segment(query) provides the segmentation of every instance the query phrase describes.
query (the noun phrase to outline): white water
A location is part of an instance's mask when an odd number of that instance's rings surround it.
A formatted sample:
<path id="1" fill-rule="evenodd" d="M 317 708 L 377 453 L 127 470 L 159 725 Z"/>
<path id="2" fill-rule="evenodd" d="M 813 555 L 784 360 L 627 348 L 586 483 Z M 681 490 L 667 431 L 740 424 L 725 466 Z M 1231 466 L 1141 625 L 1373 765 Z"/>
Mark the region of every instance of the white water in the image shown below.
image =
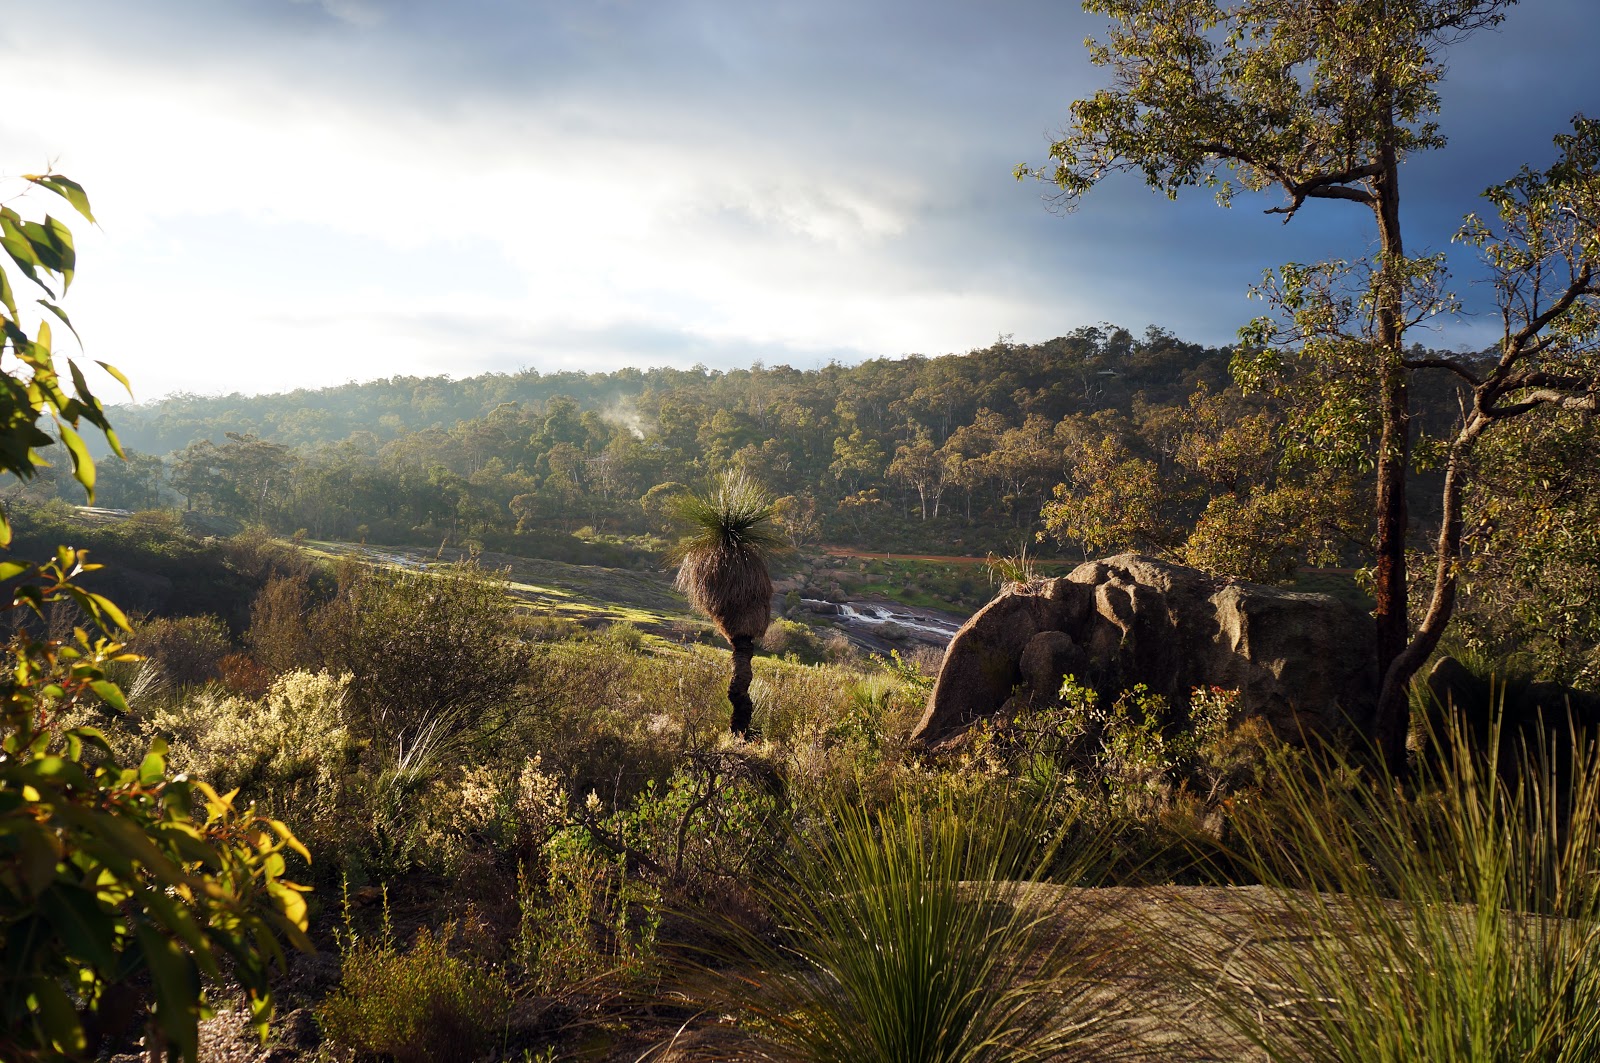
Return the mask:
<path id="1" fill-rule="evenodd" d="M 893 606 L 885 603 L 831 603 L 813 599 L 802 599 L 803 603 L 823 605 L 832 604 L 838 609 L 838 615 L 843 622 L 877 626 L 891 622 L 902 628 L 925 633 L 936 637 L 941 642 L 948 642 L 959 629 L 959 623 L 920 614 L 897 611 Z"/>

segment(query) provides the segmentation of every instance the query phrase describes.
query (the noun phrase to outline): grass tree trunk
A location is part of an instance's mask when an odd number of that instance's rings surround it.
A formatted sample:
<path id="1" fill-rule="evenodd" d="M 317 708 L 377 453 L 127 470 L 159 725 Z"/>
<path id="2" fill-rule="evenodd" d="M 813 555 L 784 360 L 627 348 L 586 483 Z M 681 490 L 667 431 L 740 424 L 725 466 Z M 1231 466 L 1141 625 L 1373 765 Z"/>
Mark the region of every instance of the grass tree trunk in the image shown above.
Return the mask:
<path id="1" fill-rule="evenodd" d="M 733 655 L 733 673 L 728 692 L 732 713 L 730 728 L 733 733 L 742 737 L 748 732 L 753 714 L 753 704 L 749 692 L 753 677 L 752 662 L 755 641 L 749 636 L 740 636 L 731 640 Z"/>

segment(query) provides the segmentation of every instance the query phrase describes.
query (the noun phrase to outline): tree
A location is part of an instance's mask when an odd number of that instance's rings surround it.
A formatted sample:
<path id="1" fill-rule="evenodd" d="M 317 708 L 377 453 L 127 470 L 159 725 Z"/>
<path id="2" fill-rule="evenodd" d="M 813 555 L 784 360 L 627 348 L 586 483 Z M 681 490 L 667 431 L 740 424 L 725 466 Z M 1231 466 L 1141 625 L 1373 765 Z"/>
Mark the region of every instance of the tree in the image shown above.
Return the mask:
<path id="1" fill-rule="evenodd" d="M 1268 210 L 1290 220 L 1311 200 L 1339 200 L 1372 214 L 1379 249 L 1369 262 L 1285 266 L 1259 289 L 1275 312 L 1244 328 L 1234 371 L 1243 384 L 1300 391 L 1298 429 L 1328 457 L 1356 456 L 1374 470 L 1375 645 L 1382 688 L 1372 733 L 1391 769 L 1403 768 L 1410 682 L 1450 618 L 1460 550 L 1459 495 L 1470 473 L 1466 456 L 1487 426 L 1543 403 L 1592 402 L 1594 377 L 1575 372 L 1542 376 L 1533 365 L 1548 352 L 1585 350 L 1593 338 L 1593 214 L 1575 207 L 1590 232 L 1585 241 L 1561 203 L 1584 199 L 1594 179 L 1593 126 L 1580 120 L 1558 167 L 1542 175 L 1530 173 L 1490 194 L 1501 212 L 1501 230 L 1468 227 L 1465 237 L 1483 247 L 1500 280 L 1507 333 L 1498 369 L 1479 377 L 1461 359 L 1412 357 L 1404 337 L 1418 321 L 1452 309 L 1442 257 L 1407 258 L 1400 209 L 1400 164 L 1408 156 L 1446 143 L 1436 123 L 1443 54 L 1451 44 L 1501 21 L 1514 0 L 1087 0 L 1085 8 L 1112 20 L 1106 42 L 1090 41 L 1091 61 L 1110 70 L 1113 85 L 1071 105 L 1071 124 L 1050 149 L 1051 165 L 1017 170 L 1055 183 L 1069 208 L 1109 173 L 1134 172 L 1171 198 L 1191 185 L 1211 188 L 1224 206 L 1240 191 L 1280 190 L 1285 200 Z M 1472 389 L 1478 418 L 1467 417 L 1450 451 L 1458 458 L 1447 473 L 1433 593 L 1420 628 L 1412 633 L 1406 562 L 1408 522 L 1406 491 L 1413 460 L 1411 390 L 1414 374 L 1430 370 L 1455 373 Z"/>
<path id="2" fill-rule="evenodd" d="M 127 658 L 116 638 L 129 624 L 115 604 L 78 586 L 79 577 L 95 568 L 81 551 L 62 546 L 43 564 L 6 558 L 0 569 L 12 592 L 0 611 L 42 611 L 53 602 L 77 607 L 85 621 L 69 638 L 39 637 L 23 622 L 5 652 L 6 682 L 0 686 L 0 1059 L 23 1061 L 95 1058 L 118 1017 L 147 1020 L 147 1042 L 192 1062 L 198 1058 L 198 1021 L 210 1013 L 203 986 L 228 981 L 245 989 L 257 1030 L 264 1040 L 271 1009 L 270 967 L 282 961 L 278 935 L 308 950 L 303 889 L 285 879 L 287 850 L 307 854 L 285 825 L 234 806 L 232 797 L 167 769 L 164 743 L 157 741 L 137 766 L 122 764 L 103 734 L 92 726 L 67 727 L 63 722 L 96 704 L 127 712 L 122 693 L 107 677 L 107 667 Z M 11 279 L 0 265 L 0 469 L 24 479 L 35 475 L 36 449 L 52 442 L 38 422 L 47 416 L 72 459 L 75 477 L 92 496 L 96 469 L 77 429 L 82 420 L 101 430 L 117 453 L 121 448 L 81 371 L 68 360 L 74 395 L 63 392 L 44 321 L 31 339 L 22 327 Z M 65 293 L 76 267 L 70 230 L 54 218 L 26 221 L 11 206 L 0 206 L 0 245 L 17 271 L 48 296 L 37 302 L 70 328 L 53 286 Z M 67 178 L 52 174 L 25 178 L 33 187 L 55 193 L 93 222 L 84 189 Z M 154 997 L 153 1011 L 137 986 L 146 977 Z M 10 526 L 0 516 L 0 544 L 10 544 Z"/>
<path id="3" fill-rule="evenodd" d="M 921 518 L 924 522 L 929 518 L 931 501 L 932 516 L 937 518 L 943 494 L 951 480 L 949 463 L 945 454 L 935 448 L 927 430 L 918 426 L 915 441 L 898 447 L 886 474 L 889 479 L 908 483 L 918 491 Z"/>
<path id="4" fill-rule="evenodd" d="M 742 475 L 723 475 L 713 495 L 686 494 L 675 503 L 675 515 L 690 529 L 674 551 L 679 566 L 675 582 L 696 609 L 708 616 L 733 650 L 733 674 L 727 694 L 732 705 L 731 731 L 742 736 L 748 731 L 754 707 L 748 693 L 751 681 L 754 641 L 762 636 L 770 623 L 773 588 L 767 558 L 787 545 L 776 523 L 775 504 L 757 484 Z"/>

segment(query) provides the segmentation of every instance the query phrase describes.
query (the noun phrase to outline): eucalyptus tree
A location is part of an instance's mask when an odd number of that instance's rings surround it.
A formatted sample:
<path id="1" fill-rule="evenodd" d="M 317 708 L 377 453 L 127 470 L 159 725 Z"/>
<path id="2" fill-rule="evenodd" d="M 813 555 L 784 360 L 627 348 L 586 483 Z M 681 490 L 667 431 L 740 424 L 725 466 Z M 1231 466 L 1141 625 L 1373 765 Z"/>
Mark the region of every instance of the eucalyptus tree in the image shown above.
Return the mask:
<path id="1" fill-rule="evenodd" d="M 673 552 L 678 564 L 676 583 L 697 610 L 707 615 L 731 648 L 733 673 L 728 692 L 732 706 L 731 731 L 742 736 L 748 731 L 754 707 L 749 695 L 755 639 L 761 638 L 770 623 L 773 588 L 767 560 L 788 545 L 776 521 L 777 504 L 757 483 L 740 474 L 723 475 L 713 494 L 684 494 L 673 502 L 673 512 L 689 529 Z"/>
<path id="2" fill-rule="evenodd" d="M 1281 193 L 1268 211 L 1290 221 L 1312 201 L 1346 204 L 1372 217 L 1378 250 L 1365 261 L 1285 265 L 1256 289 L 1273 311 L 1245 327 L 1233 370 L 1242 383 L 1292 395 L 1300 440 L 1323 462 L 1373 471 L 1375 639 L 1382 690 L 1372 732 L 1392 768 L 1404 763 L 1408 682 L 1434 648 L 1453 611 L 1462 545 L 1462 491 L 1470 479 L 1474 443 L 1493 424 L 1533 411 L 1596 406 L 1596 127 L 1582 117 L 1558 143 L 1562 159 L 1547 172 L 1527 171 L 1489 193 L 1496 217 L 1470 220 L 1459 236 L 1482 249 L 1497 281 L 1504 330 L 1498 353 L 1487 361 L 1418 355 L 1408 349 L 1407 332 L 1422 321 L 1459 309 L 1449 290 L 1443 255 L 1408 257 L 1400 198 L 1402 163 L 1413 154 L 1445 146 L 1437 117 L 1444 54 L 1453 43 L 1500 23 L 1515 0 L 1085 0 L 1085 9 L 1109 18 L 1106 40 L 1088 42 L 1092 62 L 1110 72 L 1111 85 L 1071 104 L 1069 125 L 1051 147 L 1049 164 L 1016 170 L 1052 182 L 1068 210 L 1108 174 L 1133 173 L 1172 198 L 1189 186 L 1210 188 L 1225 207 L 1239 191 Z M 1417 372 L 1454 373 L 1466 392 L 1459 432 L 1442 444 L 1446 473 L 1433 583 L 1419 626 L 1412 631 L 1407 565 L 1407 482 L 1414 465 L 1411 386 Z"/>

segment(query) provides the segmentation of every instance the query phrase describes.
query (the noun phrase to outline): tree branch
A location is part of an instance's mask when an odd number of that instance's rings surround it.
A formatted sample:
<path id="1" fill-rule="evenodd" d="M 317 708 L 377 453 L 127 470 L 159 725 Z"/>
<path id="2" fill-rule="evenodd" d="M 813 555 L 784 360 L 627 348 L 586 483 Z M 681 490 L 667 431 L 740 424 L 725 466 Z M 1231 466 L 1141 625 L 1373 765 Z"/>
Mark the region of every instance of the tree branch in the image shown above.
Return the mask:
<path id="1" fill-rule="evenodd" d="M 1402 358 L 1402 365 L 1408 369 L 1442 369 L 1452 372 L 1476 387 L 1481 385 L 1481 380 L 1466 367 L 1453 359 L 1433 357 L 1425 358 Z"/>
<path id="2" fill-rule="evenodd" d="M 1506 406 L 1490 406 L 1483 409 L 1487 416 L 1497 419 L 1504 419 L 1520 415 L 1540 406 L 1552 405 L 1562 409 L 1593 413 L 1600 412 L 1600 392 L 1591 391 L 1583 394 L 1574 394 L 1570 392 L 1550 389 L 1541 389 L 1530 394 L 1520 401 Z"/>
<path id="3" fill-rule="evenodd" d="M 1502 359 L 1502 365 L 1507 366 L 1519 356 L 1527 345 L 1552 321 L 1564 313 L 1582 296 L 1592 292 L 1590 284 L 1593 274 L 1593 265 L 1586 261 L 1578 274 L 1574 277 L 1560 297 L 1543 312 L 1528 320 L 1524 325 L 1508 342 L 1505 355 Z"/>

